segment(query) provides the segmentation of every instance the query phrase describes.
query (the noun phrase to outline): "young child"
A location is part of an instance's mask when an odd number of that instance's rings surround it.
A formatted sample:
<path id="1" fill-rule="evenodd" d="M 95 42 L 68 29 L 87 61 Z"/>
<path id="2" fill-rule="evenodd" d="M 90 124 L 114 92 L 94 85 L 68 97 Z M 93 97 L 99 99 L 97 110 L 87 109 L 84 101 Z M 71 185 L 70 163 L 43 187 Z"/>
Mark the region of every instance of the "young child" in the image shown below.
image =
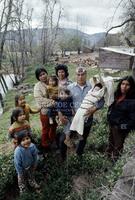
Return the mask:
<path id="1" fill-rule="evenodd" d="M 40 187 L 35 180 L 34 173 L 35 170 L 37 166 L 38 156 L 38 151 L 35 145 L 31 142 L 31 138 L 29 134 L 26 132 L 22 132 L 16 136 L 17 142 L 18 140 L 18 145 L 15 150 L 14 153 L 14 162 L 15 168 L 17 172 L 18 178 L 18 184 L 20 192 L 20 194 L 26 191 L 27 185 L 28 184 L 38 192 Z"/>
<path id="2" fill-rule="evenodd" d="M 15 98 L 15 107 L 18 107 L 22 108 L 25 114 L 25 118 L 28 122 L 29 120 L 29 114 L 35 114 L 41 111 L 39 110 L 41 109 L 32 109 L 29 104 L 27 104 L 25 100 L 25 96 L 22 94 L 18 94 L 20 95 L 16 95 Z"/>
<path id="3" fill-rule="evenodd" d="M 13 139 L 14 147 L 16 148 L 18 144 L 17 140 L 16 138 L 18 137 L 16 136 L 22 133 L 29 133 L 29 135 L 32 135 L 32 132 L 28 121 L 26 120 L 25 119 L 25 115 L 23 109 L 18 107 L 19 108 L 15 108 L 12 112 L 11 119 L 11 125 L 9 129 L 9 137 Z"/>
<path id="4" fill-rule="evenodd" d="M 62 119 L 63 117 L 68 121 L 66 122 L 68 123 L 64 124 L 64 128 L 63 132 L 65 133 L 66 137 L 65 141 L 64 142 L 68 147 L 73 148 L 74 148 L 74 145 L 70 139 L 69 134 L 70 136 L 70 127 L 74 113 L 73 104 L 73 100 L 71 96 L 70 92 L 66 87 L 65 89 L 64 87 L 59 89 L 59 97 L 57 103 L 57 108 L 59 119 Z"/>
<path id="5" fill-rule="evenodd" d="M 49 98 L 55 100 L 55 102 L 58 98 L 58 80 L 56 76 L 55 75 L 51 75 L 49 78 L 48 83 L 49 81 L 49 85 L 47 87 L 48 96 Z M 55 107 L 51 107 L 49 108 L 48 109 L 48 113 L 47 113 L 49 117 L 49 123 L 52 124 L 53 124 L 53 118 L 54 118 L 56 114 L 56 110 Z"/>
<path id="6" fill-rule="evenodd" d="M 80 135 L 82 136 L 83 135 L 84 125 L 84 121 L 87 120 L 87 116 L 85 115 L 87 110 L 88 109 L 89 109 L 94 106 L 96 102 L 100 100 L 104 95 L 105 91 L 105 89 L 102 85 L 101 83 L 97 83 L 97 85 L 96 83 L 93 89 L 89 90 L 84 99 L 83 102 L 82 102 L 80 107 L 77 111 L 75 115 L 71 124 L 70 129 L 71 131 L 75 131 Z"/>

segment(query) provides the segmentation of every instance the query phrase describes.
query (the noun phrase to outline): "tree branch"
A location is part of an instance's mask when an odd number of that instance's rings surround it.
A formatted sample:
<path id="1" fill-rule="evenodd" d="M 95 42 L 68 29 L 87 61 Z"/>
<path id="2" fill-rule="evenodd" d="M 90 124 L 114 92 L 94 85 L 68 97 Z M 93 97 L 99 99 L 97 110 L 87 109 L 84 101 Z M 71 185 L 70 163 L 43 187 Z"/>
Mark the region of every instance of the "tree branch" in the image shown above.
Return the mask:
<path id="1" fill-rule="evenodd" d="M 113 22 L 114 18 L 115 15 L 118 9 L 123 1 L 124 0 L 120 0 L 120 1 L 117 6 L 113 14 L 110 24 Z"/>
<path id="2" fill-rule="evenodd" d="M 135 5 L 133 1 L 131 0 L 129 0 L 132 6 L 132 8 L 134 8 L 135 10 Z"/>
<path id="3" fill-rule="evenodd" d="M 134 43 L 129 40 L 129 38 L 125 37 L 126 43 L 127 43 L 129 47 L 134 47 L 135 45 Z"/>
<path id="4" fill-rule="evenodd" d="M 107 36 L 109 32 L 113 29 L 121 27 L 126 24 L 132 21 L 135 21 L 135 18 L 130 18 L 126 20 L 121 24 L 116 26 L 111 27 L 106 33 L 106 37 Z"/>

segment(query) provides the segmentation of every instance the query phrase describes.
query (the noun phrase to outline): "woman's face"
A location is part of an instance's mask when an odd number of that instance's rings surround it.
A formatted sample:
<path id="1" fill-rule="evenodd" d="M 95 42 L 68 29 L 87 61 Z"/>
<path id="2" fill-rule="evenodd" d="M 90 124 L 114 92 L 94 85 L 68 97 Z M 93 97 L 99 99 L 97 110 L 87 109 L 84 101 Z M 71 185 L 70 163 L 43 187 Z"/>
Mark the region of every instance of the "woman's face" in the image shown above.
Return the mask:
<path id="1" fill-rule="evenodd" d="M 120 87 L 122 95 L 123 94 L 127 94 L 128 90 L 129 92 L 130 86 L 130 85 L 128 81 L 127 80 L 123 80 Z"/>
<path id="2" fill-rule="evenodd" d="M 61 70 L 58 70 L 58 76 L 59 80 L 62 80 L 66 78 L 65 75 L 65 71 L 63 69 L 59 69 Z"/>
<path id="3" fill-rule="evenodd" d="M 42 82 L 46 83 L 47 81 L 47 73 L 46 73 L 43 71 L 42 71 L 39 76 L 39 80 Z"/>

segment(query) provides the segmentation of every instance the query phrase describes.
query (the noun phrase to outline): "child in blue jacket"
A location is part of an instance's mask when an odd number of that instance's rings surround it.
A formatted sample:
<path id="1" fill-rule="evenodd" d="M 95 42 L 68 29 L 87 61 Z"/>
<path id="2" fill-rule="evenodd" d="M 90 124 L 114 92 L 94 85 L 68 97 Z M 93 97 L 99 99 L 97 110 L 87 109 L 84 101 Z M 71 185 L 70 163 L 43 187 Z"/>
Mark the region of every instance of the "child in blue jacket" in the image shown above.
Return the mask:
<path id="1" fill-rule="evenodd" d="M 26 190 L 27 184 L 27 183 L 33 188 L 37 191 L 39 190 L 40 186 L 36 183 L 34 175 L 34 172 L 37 166 L 38 156 L 38 151 L 35 145 L 31 141 L 30 135 L 28 133 L 24 132 L 23 132 L 18 135 L 17 136 L 18 145 L 15 150 L 14 153 L 14 162 L 15 168 L 17 172 L 18 178 L 18 184 L 20 192 L 21 193 L 22 193 Z"/>

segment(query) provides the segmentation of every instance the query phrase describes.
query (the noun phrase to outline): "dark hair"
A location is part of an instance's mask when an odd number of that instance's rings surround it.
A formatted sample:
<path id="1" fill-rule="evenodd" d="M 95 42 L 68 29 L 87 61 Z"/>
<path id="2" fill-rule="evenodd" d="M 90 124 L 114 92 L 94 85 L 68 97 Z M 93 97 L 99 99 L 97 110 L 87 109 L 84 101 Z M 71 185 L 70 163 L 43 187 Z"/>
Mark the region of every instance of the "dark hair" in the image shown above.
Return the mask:
<path id="1" fill-rule="evenodd" d="M 130 86 L 130 88 L 126 95 L 126 98 L 129 98 L 133 95 L 131 94 L 135 94 L 135 82 L 132 76 L 127 76 L 123 78 L 122 78 L 118 84 L 117 88 L 115 92 L 115 98 L 119 97 L 121 94 L 121 86 L 122 82 L 126 80 L 127 81 L 129 82 Z"/>
<path id="2" fill-rule="evenodd" d="M 58 85 L 58 79 L 56 75 L 50 75 L 48 79 L 48 80 L 51 79 L 54 81 L 55 81 L 57 87 Z"/>
<path id="3" fill-rule="evenodd" d="M 17 144 L 19 145 L 24 137 L 30 137 L 31 140 L 31 135 L 29 134 L 27 130 L 23 130 L 23 131 L 16 135 L 15 136 L 16 140 L 17 138 Z"/>
<path id="4" fill-rule="evenodd" d="M 68 71 L 68 67 L 66 65 L 62 64 L 58 64 L 55 68 L 56 75 L 58 76 L 58 71 L 60 70 L 64 70 L 66 79 L 69 75 Z"/>
<path id="5" fill-rule="evenodd" d="M 15 97 L 15 105 L 17 108 L 18 104 L 18 100 L 21 98 L 19 97 L 24 97 L 24 98 L 26 97 L 22 94 L 17 94 Z"/>
<path id="6" fill-rule="evenodd" d="M 97 83 L 94 85 L 94 89 L 95 87 L 99 87 L 101 89 L 103 87 L 101 83 Z"/>
<path id="7" fill-rule="evenodd" d="M 13 124 L 16 120 L 17 122 L 18 117 L 21 113 L 25 113 L 24 112 L 22 108 L 18 107 L 19 108 L 15 108 L 12 112 L 11 117 L 11 124 Z"/>
<path id="8" fill-rule="evenodd" d="M 37 68 L 35 71 L 35 75 L 37 79 L 38 81 L 39 79 L 39 75 L 40 77 L 41 72 L 46 72 L 44 73 L 48 74 L 45 68 L 41 67 L 42 68 Z"/>
<path id="9" fill-rule="evenodd" d="M 71 94 L 70 90 L 64 87 L 60 87 L 59 89 L 59 93 L 63 91 L 68 95 L 70 96 Z"/>

